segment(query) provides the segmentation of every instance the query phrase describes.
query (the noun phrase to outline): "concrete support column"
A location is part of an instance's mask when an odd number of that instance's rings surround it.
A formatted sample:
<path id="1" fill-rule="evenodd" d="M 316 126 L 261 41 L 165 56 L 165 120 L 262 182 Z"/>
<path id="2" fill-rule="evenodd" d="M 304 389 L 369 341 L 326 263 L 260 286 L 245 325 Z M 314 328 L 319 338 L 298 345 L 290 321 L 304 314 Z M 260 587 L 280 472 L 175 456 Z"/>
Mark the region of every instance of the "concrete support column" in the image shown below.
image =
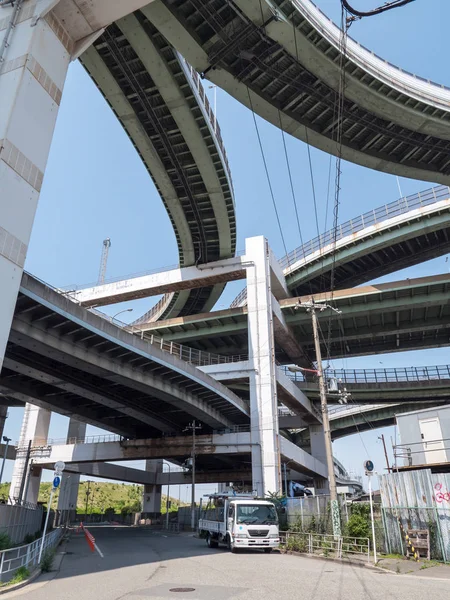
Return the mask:
<path id="1" fill-rule="evenodd" d="M 311 455 L 327 466 L 326 450 L 324 429 L 322 425 L 312 426 L 309 427 L 311 450 Z M 315 494 L 329 494 L 329 483 L 327 479 L 320 477 L 316 477 L 314 480 Z"/>
<path id="2" fill-rule="evenodd" d="M 73 473 L 68 474 L 63 474 L 58 500 L 57 510 L 60 511 L 60 523 L 64 523 L 75 520 L 80 480 L 80 475 Z M 67 443 L 74 443 L 75 440 L 85 440 L 86 424 L 71 418 L 69 422 L 67 437 Z"/>
<path id="3" fill-rule="evenodd" d="M 0 8 L 0 284 L 0 371 L 2 365 L 31 232 L 63 89 L 73 44 L 65 29 L 52 13 L 45 14 L 51 4 L 46 0 L 28 1 Z"/>
<path id="4" fill-rule="evenodd" d="M 36 466 L 30 471 L 30 464 L 26 465 L 27 451 L 30 440 L 33 446 L 46 446 L 51 415 L 50 411 L 35 406 L 31 404 L 26 404 L 25 408 L 16 460 L 14 466 L 9 495 L 13 502 L 20 497 L 20 493 L 23 481 L 25 484 L 23 490 L 22 499 L 34 504 L 37 503 L 42 472 L 41 468 Z"/>
<path id="5" fill-rule="evenodd" d="M 150 484 L 152 485 L 144 485 L 142 516 L 144 518 L 155 518 L 161 515 L 162 485 Z M 146 471 L 153 473 L 156 475 L 163 472 L 163 459 L 158 459 L 154 460 L 146 460 Z"/>
<path id="6" fill-rule="evenodd" d="M 280 454 L 279 447 L 278 410 L 275 363 L 273 319 L 273 304 L 277 300 L 272 296 L 269 257 L 270 251 L 266 239 L 262 236 L 246 239 L 246 259 L 249 263 L 247 270 L 248 337 L 249 359 L 254 369 L 251 373 L 250 382 L 251 437 L 252 443 L 252 472 L 253 488 L 261 497 L 269 492 L 275 493 L 281 490 Z"/>

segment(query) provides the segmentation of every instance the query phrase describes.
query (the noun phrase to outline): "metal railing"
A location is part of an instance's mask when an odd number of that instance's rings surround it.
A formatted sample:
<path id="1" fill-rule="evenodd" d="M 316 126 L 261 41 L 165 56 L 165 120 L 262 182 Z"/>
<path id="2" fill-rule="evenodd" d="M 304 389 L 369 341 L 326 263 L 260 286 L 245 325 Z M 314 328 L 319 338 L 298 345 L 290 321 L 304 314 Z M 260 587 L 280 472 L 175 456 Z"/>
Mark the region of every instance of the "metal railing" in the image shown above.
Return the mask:
<path id="1" fill-rule="evenodd" d="M 232 189 L 232 183 L 231 172 L 226 151 L 221 134 L 221 130 L 214 113 L 211 107 L 203 86 L 199 75 L 187 61 L 178 53 L 179 61 L 185 74 L 193 85 L 197 93 L 197 98 L 203 106 L 210 122 L 212 132 L 216 138 L 217 143 L 219 147 L 222 158 L 225 164 L 229 183 Z"/>
<path id="2" fill-rule="evenodd" d="M 400 199 L 367 212 L 338 226 L 336 232 L 333 228 L 298 247 L 278 260 L 281 267 L 286 270 L 300 260 L 304 260 L 316 252 L 326 249 L 332 250 L 336 242 L 374 225 L 404 214 L 421 207 L 428 206 L 450 197 L 450 187 L 441 185 Z M 244 288 L 230 304 L 230 308 L 238 307 L 245 303 L 247 296 L 247 288 Z"/>
<path id="3" fill-rule="evenodd" d="M 15 572 L 21 567 L 26 567 L 29 569 L 38 565 L 38 561 L 42 538 L 41 538 L 29 544 L 1 551 L 0 568 L 0 582 L 8 581 L 13 577 Z M 45 536 L 44 545 L 44 550 L 57 546 L 64 532 L 64 528 L 59 528 L 54 530 Z"/>
<path id="4" fill-rule="evenodd" d="M 360 555 L 367 557 L 367 562 L 370 562 L 370 542 L 369 538 L 344 537 L 345 536 L 335 537 L 335 535 L 289 531 L 284 532 L 280 532 L 280 543 L 288 550 L 303 552 L 309 554 L 321 554 L 325 555 L 332 554 L 336 558 L 342 558 L 347 555 L 353 554 Z"/>
<path id="5" fill-rule="evenodd" d="M 348 37 L 346 45 L 346 57 L 356 64 L 364 67 L 366 71 L 382 81 L 387 82 L 409 95 L 413 95 L 423 102 L 427 99 L 440 104 L 446 109 L 448 105 L 450 88 L 402 69 L 376 54 L 352 38 Z M 340 47 L 342 33 L 340 28 L 311 1 L 299 0 L 293 0 L 295 7 L 307 20 L 329 43 L 338 48 Z"/>
<path id="6" fill-rule="evenodd" d="M 138 336 L 142 340 L 158 348 L 163 351 L 175 356 L 188 363 L 198 366 L 206 366 L 218 364 L 239 362 L 248 360 L 248 354 L 226 356 L 195 349 L 188 346 L 184 346 L 175 342 L 167 342 L 162 338 L 158 336 L 144 332 L 140 328 L 123 322 L 115 318 L 113 319 L 109 316 L 96 309 L 90 308 L 89 311 L 112 323 L 116 326 L 134 335 Z"/>
<path id="7" fill-rule="evenodd" d="M 325 369 L 325 375 L 327 379 L 334 378 L 343 383 L 353 384 L 376 383 L 393 383 L 450 380 L 450 365 L 443 365 L 439 366 L 410 367 L 398 368 L 376 369 L 345 369 L 339 370 Z M 302 383 L 307 381 L 303 373 L 290 371 L 285 365 L 280 367 L 291 380 Z"/>
<path id="8" fill-rule="evenodd" d="M 298 261 L 304 259 L 316 252 L 331 246 L 336 242 L 369 227 L 383 222 L 387 220 L 404 214 L 416 209 L 433 204 L 450 197 L 450 188 L 447 186 L 438 186 L 416 194 L 401 198 L 391 203 L 382 206 L 367 212 L 338 226 L 336 231 L 332 229 L 309 241 L 295 249 L 278 261 L 283 269 L 288 268 Z"/>

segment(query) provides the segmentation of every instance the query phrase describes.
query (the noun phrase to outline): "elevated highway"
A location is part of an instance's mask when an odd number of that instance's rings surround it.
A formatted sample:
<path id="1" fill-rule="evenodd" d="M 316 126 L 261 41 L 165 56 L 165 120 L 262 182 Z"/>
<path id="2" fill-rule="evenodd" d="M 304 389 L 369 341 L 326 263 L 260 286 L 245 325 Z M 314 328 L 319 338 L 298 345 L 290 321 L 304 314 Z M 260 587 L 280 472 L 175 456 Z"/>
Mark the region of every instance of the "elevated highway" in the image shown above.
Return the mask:
<path id="1" fill-rule="evenodd" d="M 329 321 L 331 329 L 330 358 L 357 356 L 383 352 L 392 352 L 412 349 L 447 346 L 450 335 L 450 274 L 439 275 L 364 286 L 336 291 L 333 295 L 327 293 L 313 295 L 315 303 L 332 302 L 342 313 L 322 313 L 323 328 L 326 335 Z M 198 350 L 231 356 L 248 352 L 247 325 L 247 306 L 228 309 L 138 326 L 136 330 L 163 337 L 166 343 L 177 342 L 188 345 Z M 280 300 L 280 306 L 286 322 L 291 328 L 296 338 L 310 357 L 314 359 L 314 348 L 310 315 L 302 307 L 302 303 L 311 300 L 310 295 Z M 288 358 L 278 344 L 275 354 L 280 363 L 288 362 Z M 329 353 L 323 346 L 324 357 Z"/>
<path id="2" fill-rule="evenodd" d="M 218 85 L 269 122 L 298 138 L 332 154 L 338 154 L 337 135 L 342 130 L 342 158 L 367 167 L 403 176 L 446 184 L 450 184 L 450 90 L 397 68 L 372 53 L 350 38 L 346 39 L 344 56 L 342 33 L 310 0 L 274 0 L 270 2 L 256 0 L 157 0 L 143 9 L 143 13 L 202 76 Z M 337 93 L 342 77 L 341 67 L 345 67 L 345 93 L 343 117 L 339 119 L 337 109 Z"/>
<path id="3" fill-rule="evenodd" d="M 306 295 L 331 289 L 331 271 L 334 267 L 334 284 L 336 289 L 360 284 L 445 254 L 450 250 L 450 187 L 438 186 L 381 206 L 339 225 L 336 230 L 330 230 L 307 242 L 280 259 L 287 286 L 292 295 Z M 247 293 L 245 287 L 231 304 L 231 308 L 246 305 Z"/>
<path id="4" fill-rule="evenodd" d="M 103 318 L 78 306 L 57 292 L 29 275 L 25 274 L 22 281 L 0 380 L 0 392 L 13 399 L 34 404 L 127 437 L 150 437 L 179 432 L 194 418 L 198 419 L 206 430 L 235 426 L 249 421 L 249 408 L 246 402 L 191 364 L 117 327 Z"/>
<path id="5" fill-rule="evenodd" d="M 160 194 L 174 229 L 181 267 L 230 257 L 234 255 L 236 244 L 236 223 L 233 190 L 229 166 L 219 127 L 208 101 L 198 75 L 174 49 L 139 10 L 113 23 L 81 56 L 81 61 L 121 123 L 147 168 Z M 156 306 L 138 321 L 145 322 L 167 317 L 197 313 L 212 308 L 225 286 L 218 283 L 193 290 L 179 290 L 166 294 Z"/>

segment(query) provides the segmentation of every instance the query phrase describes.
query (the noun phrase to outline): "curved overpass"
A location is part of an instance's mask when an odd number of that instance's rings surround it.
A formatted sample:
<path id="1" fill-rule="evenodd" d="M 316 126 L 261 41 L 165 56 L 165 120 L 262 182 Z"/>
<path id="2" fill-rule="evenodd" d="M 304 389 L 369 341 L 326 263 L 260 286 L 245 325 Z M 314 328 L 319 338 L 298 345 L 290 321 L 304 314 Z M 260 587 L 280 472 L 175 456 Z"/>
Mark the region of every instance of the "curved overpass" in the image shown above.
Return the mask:
<path id="1" fill-rule="evenodd" d="M 331 272 L 334 266 L 334 279 L 335 289 L 358 285 L 396 271 L 445 254 L 450 250 L 450 187 L 438 186 L 371 210 L 338 226 L 336 231 L 330 230 L 297 248 L 279 260 L 288 288 L 293 295 L 305 295 L 331 289 Z M 246 305 L 246 288 L 231 303 L 230 308 Z"/>
<path id="2" fill-rule="evenodd" d="M 364 166 L 407 177 L 448 184 L 450 180 L 450 90 L 446 88 L 400 70 L 367 50 L 353 40 L 348 39 L 345 59 L 341 59 L 340 30 L 309 0 L 287 2 L 283 0 L 217 0 L 213 3 L 200 0 L 156 0 L 142 10 L 149 19 L 199 72 L 270 122 L 296 137 L 332 154 L 338 154 L 337 135 L 342 125 L 343 139 L 342 158 Z M 345 63 L 345 95 L 343 120 L 337 118 L 336 95 L 341 79 L 340 62 Z"/>
<path id="3" fill-rule="evenodd" d="M 180 433 L 194 417 L 201 422 L 205 431 L 249 423 L 249 408 L 245 401 L 193 365 L 155 345 L 143 340 L 80 306 L 30 275 L 24 273 L 0 378 L 0 393 L 17 401 L 28 402 L 130 438 L 143 437 L 158 437 L 164 434 Z"/>
<path id="4" fill-rule="evenodd" d="M 229 167 L 219 128 L 198 76 L 139 10 L 134 13 L 119 20 L 108 28 L 81 57 L 81 61 L 121 123 L 146 166 L 161 196 L 173 226 L 178 247 L 181 267 L 234 256 L 236 244 L 236 224 L 233 191 Z M 223 285 L 218 285 L 168 294 L 138 322 L 146 322 L 170 316 L 180 316 L 210 310 L 222 292 Z"/>

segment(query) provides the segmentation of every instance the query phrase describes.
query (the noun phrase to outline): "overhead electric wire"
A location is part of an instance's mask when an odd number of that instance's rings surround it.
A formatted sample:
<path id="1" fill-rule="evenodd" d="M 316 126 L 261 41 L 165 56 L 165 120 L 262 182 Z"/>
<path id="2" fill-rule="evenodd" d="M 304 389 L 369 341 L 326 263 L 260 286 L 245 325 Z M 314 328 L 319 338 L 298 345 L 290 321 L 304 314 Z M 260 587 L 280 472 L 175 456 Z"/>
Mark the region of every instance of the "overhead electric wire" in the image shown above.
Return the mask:
<path id="1" fill-rule="evenodd" d="M 267 180 L 274 209 L 283 245 L 286 257 L 288 254 L 287 249 L 279 215 L 268 168 L 263 146 L 258 126 L 254 109 L 253 104 L 248 86 L 246 86 L 249 103 L 253 118 L 254 125 L 256 130 L 258 141 L 263 162 Z"/>
<path id="2" fill-rule="evenodd" d="M 287 148 L 284 129 L 282 124 L 281 113 L 279 109 L 278 111 L 280 126 L 281 131 L 285 157 L 290 185 L 292 197 L 298 228 L 301 245 L 303 245 L 303 238 L 301 228 L 299 215 L 297 201 L 295 193 L 291 171 L 289 158 Z"/>
<path id="3" fill-rule="evenodd" d="M 341 4 L 346 10 L 349 13 L 355 17 L 360 18 L 374 16 L 395 8 L 399 8 L 408 4 L 416 0 L 394 0 L 374 9 L 367 11 L 360 11 L 354 8 L 349 4 L 348 0 L 341 0 Z"/>

